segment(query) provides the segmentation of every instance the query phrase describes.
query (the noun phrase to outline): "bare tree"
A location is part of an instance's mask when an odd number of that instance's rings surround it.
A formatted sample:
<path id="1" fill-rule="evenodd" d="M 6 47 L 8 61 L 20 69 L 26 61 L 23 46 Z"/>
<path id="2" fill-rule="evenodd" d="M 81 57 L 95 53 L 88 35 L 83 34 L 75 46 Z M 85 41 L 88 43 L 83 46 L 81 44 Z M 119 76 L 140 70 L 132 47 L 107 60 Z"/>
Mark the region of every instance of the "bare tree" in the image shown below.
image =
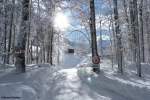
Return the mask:
<path id="1" fill-rule="evenodd" d="M 20 73 L 25 72 L 26 69 L 25 60 L 26 41 L 28 30 L 29 15 L 29 0 L 23 0 L 22 3 L 22 19 L 20 29 L 20 33 L 18 34 L 16 48 L 15 46 L 16 60 L 15 64 L 16 68 L 16 71 Z"/>
<path id="2" fill-rule="evenodd" d="M 140 0 L 139 9 L 139 30 L 140 34 L 138 35 L 140 35 L 140 39 L 141 51 L 141 61 L 144 62 L 145 62 L 145 51 L 144 42 L 144 38 L 143 25 L 143 0 Z"/>
<path id="3" fill-rule="evenodd" d="M 8 51 L 7 50 L 7 21 L 8 23 L 7 14 L 7 0 L 4 0 L 4 15 L 5 19 L 4 26 L 4 52 Z M 4 65 L 6 63 L 6 59 L 7 55 L 5 53 L 4 58 Z"/>
<path id="4" fill-rule="evenodd" d="M 11 48 L 12 44 L 12 38 L 13 26 L 14 22 L 13 24 L 14 20 L 13 22 L 14 18 L 14 10 L 15 4 L 15 0 L 12 0 L 12 7 L 10 19 L 10 23 L 9 36 L 8 49 L 8 53 L 9 53 L 10 53 Z M 7 63 L 9 63 L 10 55 L 8 54 L 7 56 Z"/>
<path id="5" fill-rule="evenodd" d="M 91 41 L 92 53 L 92 57 L 95 61 L 96 59 L 98 63 L 93 62 L 94 64 L 98 64 L 93 66 L 93 71 L 95 72 L 99 72 L 100 70 L 98 65 L 99 63 L 98 59 L 99 60 L 100 60 L 98 55 L 97 48 L 97 40 L 96 36 L 97 38 L 96 34 L 96 30 L 95 17 L 95 7 L 94 0 L 90 0 L 90 25 L 91 37 Z"/>
<path id="6" fill-rule="evenodd" d="M 123 57 L 122 44 L 121 39 L 121 35 L 119 27 L 119 23 L 118 10 L 118 4 L 117 0 L 113 0 L 114 8 L 114 14 L 115 26 L 115 30 L 117 42 L 117 51 L 116 55 L 118 64 L 118 71 L 122 73 L 123 73 L 123 66 L 122 65 Z"/>
<path id="7" fill-rule="evenodd" d="M 138 16 L 137 1 L 138 0 L 130 0 L 130 7 L 129 5 L 130 9 L 130 16 L 131 30 L 132 36 L 133 42 L 132 40 L 133 46 L 133 58 L 136 64 L 137 69 L 137 73 L 140 78 L 141 76 L 141 64 L 140 49 L 139 35 L 139 31 Z"/>

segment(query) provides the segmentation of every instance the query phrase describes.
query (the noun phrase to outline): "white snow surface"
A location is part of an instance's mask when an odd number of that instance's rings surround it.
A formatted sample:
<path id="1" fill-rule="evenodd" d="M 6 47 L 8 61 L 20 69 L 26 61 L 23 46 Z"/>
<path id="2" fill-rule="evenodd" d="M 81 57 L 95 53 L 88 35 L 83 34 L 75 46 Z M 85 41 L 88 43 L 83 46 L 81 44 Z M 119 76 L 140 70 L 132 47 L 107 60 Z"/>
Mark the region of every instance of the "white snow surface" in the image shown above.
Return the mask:
<path id="1" fill-rule="evenodd" d="M 80 57 L 77 61 L 77 57 L 75 57 L 76 61 L 76 64 L 71 65 L 71 61 L 69 62 L 69 55 L 68 58 L 67 68 L 65 65 L 61 66 L 51 66 L 48 64 L 29 65 L 27 68 L 27 72 L 23 74 L 16 74 L 13 69 L 13 67 L 4 71 L 1 71 L 0 76 L 0 100 L 149 100 L 150 98 L 150 65 L 146 64 L 142 64 L 143 71 L 144 73 L 142 78 L 139 78 L 136 74 L 135 66 L 133 65 L 128 66 L 125 70 L 126 70 L 123 75 L 117 73 L 116 67 L 115 65 L 112 69 L 110 61 L 106 59 L 102 60 L 102 62 L 100 67 L 101 71 L 100 74 L 96 74 L 91 71 L 89 60 L 90 60 L 88 57 L 81 61 Z M 70 68 L 68 65 L 68 62 L 70 64 Z M 77 62 L 81 64 L 78 64 L 77 66 Z M 72 54 L 71 57 L 73 56 Z"/>

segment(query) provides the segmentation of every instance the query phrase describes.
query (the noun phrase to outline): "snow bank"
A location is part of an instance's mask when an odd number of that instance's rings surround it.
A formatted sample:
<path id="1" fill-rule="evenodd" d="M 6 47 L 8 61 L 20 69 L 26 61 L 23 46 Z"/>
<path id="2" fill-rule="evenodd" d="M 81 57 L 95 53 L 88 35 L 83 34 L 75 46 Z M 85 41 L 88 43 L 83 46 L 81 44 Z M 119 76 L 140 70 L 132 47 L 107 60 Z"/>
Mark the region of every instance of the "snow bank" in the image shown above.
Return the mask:
<path id="1" fill-rule="evenodd" d="M 101 96 L 108 97 L 112 99 L 110 100 L 149 100 L 150 96 L 150 66 L 147 64 L 142 64 L 143 73 L 144 73 L 142 78 L 139 78 L 136 74 L 136 67 L 132 65 L 128 66 L 125 70 L 124 74 L 122 75 L 118 73 L 117 72 L 117 68 L 115 65 L 113 69 L 110 61 L 105 59 L 101 65 L 101 71 L 99 75 L 96 74 L 91 71 L 91 67 L 89 66 L 88 59 L 86 64 L 84 61 L 83 65 L 81 62 L 80 66 L 84 66 L 78 68 L 78 75 L 83 84 L 86 84 L 89 88 L 90 86 L 91 91 L 95 92 Z"/>
<path id="2" fill-rule="evenodd" d="M 13 71 L 8 72 L 6 71 L 2 73 L 0 73 L 0 100 L 10 99 L 11 100 L 50 100 L 46 98 L 45 99 L 45 95 L 49 92 L 46 91 L 50 91 L 50 88 L 52 88 L 55 81 L 56 83 L 58 80 L 54 74 L 56 74 L 57 73 L 57 68 L 55 66 L 51 66 L 48 64 L 40 64 L 36 65 L 32 64 L 34 65 L 28 65 L 27 68 L 27 72 L 22 74 L 17 74 Z"/>

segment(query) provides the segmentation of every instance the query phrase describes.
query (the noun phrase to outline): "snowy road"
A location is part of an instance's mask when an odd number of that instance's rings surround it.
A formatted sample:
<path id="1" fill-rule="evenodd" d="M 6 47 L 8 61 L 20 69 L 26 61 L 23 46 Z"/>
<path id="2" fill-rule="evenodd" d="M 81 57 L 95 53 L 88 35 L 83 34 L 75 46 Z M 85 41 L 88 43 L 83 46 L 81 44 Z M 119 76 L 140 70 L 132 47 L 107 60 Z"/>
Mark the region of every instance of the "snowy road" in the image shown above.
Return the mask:
<path id="1" fill-rule="evenodd" d="M 77 68 L 73 68 L 71 69 L 65 69 L 60 71 L 60 73 L 64 76 L 62 80 L 55 84 L 54 88 L 51 92 L 51 94 L 55 94 L 55 96 L 53 95 L 49 96 L 49 98 L 54 98 L 50 100 L 149 100 L 150 96 L 150 92 L 146 87 L 144 88 L 140 88 L 139 86 L 135 86 L 138 84 L 132 85 L 128 84 L 124 84 L 121 82 L 116 81 L 118 80 L 112 79 L 114 77 L 105 76 L 102 74 L 99 76 L 93 74 L 89 75 L 85 75 L 87 73 L 84 73 L 84 75 Z M 126 82 L 128 82 L 127 80 Z"/>
<path id="2" fill-rule="evenodd" d="M 150 83 L 149 72 L 150 68 L 149 66 L 145 67 L 145 77 L 143 78 L 139 78 L 135 75 L 135 71 L 130 69 L 130 70 L 123 75 L 122 76 L 112 69 L 110 65 L 110 61 L 104 59 L 101 65 L 101 74 L 97 75 L 91 72 L 90 67 L 86 67 L 89 65 L 85 65 L 86 59 L 84 63 L 85 67 L 72 67 L 72 66 L 62 69 L 55 66 L 49 66 L 48 64 L 44 64 L 39 67 L 37 65 L 33 65 L 29 66 L 26 73 L 22 74 L 16 74 L 12 72 L 9 72 L 4 74 L 0 73 L 0 97 L 8 97 L 12 96 L 21 98 L 15 100 L 149 100 L 150 96 Z M 0 100 L 4 100 L 6 99 L 0 98 Z M 146 75 L 146 71 L 148 72 Z"/>
<path id="3" fill-rule="evenodd" d="M 53 94 L 58 94 L 54 96 L 54 98 L 52 94 L 49 98 L 53 97 L 53 99 L 54 100 L 149 100 L 150 96 L 150 84 L 149 80 L 144 79 L 144 80 L 134 76 L 121 76 L 112 70 L 109 62 L 107 60 L 102 64 L 101 65 L 101 70 L 104 70 L 99 74 L 101 75 L 96 75 L 92 73 L 91 72 L 89 69 L 83 68 L 76 68 L 78 67 L 68 69 L 64 69 L 58 72 L 63 76 L 63 79 L 56 84 L 55 83 L 55 88 L 53 92 L 50 93 Z"/>
<path id="4" fill-rule="evenodd" d="M 74 67 L 78 64 L 84 59 L 80 57 L 75 54 L 65 54 L 63 60 L 62 67 L 65 68 L 65 69 Z"/>
<path id="5" fill-rule="evenodd" d="M 54 85 L 56 85 L 54 90 L 51 90 L 54 92 L 51 94 L 58 94 L 56 95 L 54 96 L 56 97 L 49 96 L 51 99 L 51 97 L 55 100 L 112 100 L 108 97 L 100 96 L 99 94 L 91 90 L 88 86 L 89 85 L 87 85 L 83 83 L 82 82 L 79 77 L 77 73 L 78 73 L 76 68 L 71 68 L 73 69 L 65 69 L 60 71 L 60 73 L 61 73 L 65 76 L 64 80 L 63 80 L 60 82 L 56 84 Z"/>

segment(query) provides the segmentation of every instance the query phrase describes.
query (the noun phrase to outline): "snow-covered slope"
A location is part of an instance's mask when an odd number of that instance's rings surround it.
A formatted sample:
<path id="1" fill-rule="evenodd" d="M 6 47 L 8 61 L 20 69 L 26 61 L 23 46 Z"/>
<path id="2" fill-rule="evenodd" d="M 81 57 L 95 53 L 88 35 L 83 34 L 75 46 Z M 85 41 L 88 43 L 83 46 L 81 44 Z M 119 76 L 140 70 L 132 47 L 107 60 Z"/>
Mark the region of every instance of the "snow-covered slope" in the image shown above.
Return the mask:
<path id="1" fill-rule="evenodd" d="M 54 66 L 50 66 L 47 64 L 42 64 L 40 65 L 32 65 L 28 66 L 27 71 L 26 73 L 22 74 L 16 74 L 13 70 L 8 72 L 4 72 L 0 74 L 0 100 L 6 100 L 4 99 L 15 100 L 50 100 L 48 99 L 43 99 L 47 93 L 50 94 L 46 91 L 52 90 L 51 89 L 55 83 L 59 82 L 59 78 L 61 79 L 62 76 L 58 74 L 56 68 Z"/>
<path id="2" fill-rule="evenodd" d="M 148 73 L 145 73 L 144 77 L 140 78 L 135 74 L 136 72 L 135 70 L 131 70 L 131 67 L 129 71 L 127 68 L 124 74 L 125 75 L 121 75 L 117 73 L 116 67 L 115 67 L 112 69 L 110 65 L 111 65 L 110 61 L 109 60 L 105 60 L 101 65 L 101 73 L 98 75 L 94 74 L 90 71 L 90 67 L 83 67 L 78 71 L 78 75 L 83 84 L 86 84 L 89 89 L 90 87 L 91 93 L 92 93 L 97 95 L 101 97 L 101 96 L 105 97 L 105 100 L 149 100 L 150 96 L 150 79 Z M 100 99 L 91 99 L 94 100 L 102 100 Z M 150 69 L 150 66 L 148 67 L 149 66 L 145 67 Z M 145 69 L 144 67 L 143 70 Z"/>

